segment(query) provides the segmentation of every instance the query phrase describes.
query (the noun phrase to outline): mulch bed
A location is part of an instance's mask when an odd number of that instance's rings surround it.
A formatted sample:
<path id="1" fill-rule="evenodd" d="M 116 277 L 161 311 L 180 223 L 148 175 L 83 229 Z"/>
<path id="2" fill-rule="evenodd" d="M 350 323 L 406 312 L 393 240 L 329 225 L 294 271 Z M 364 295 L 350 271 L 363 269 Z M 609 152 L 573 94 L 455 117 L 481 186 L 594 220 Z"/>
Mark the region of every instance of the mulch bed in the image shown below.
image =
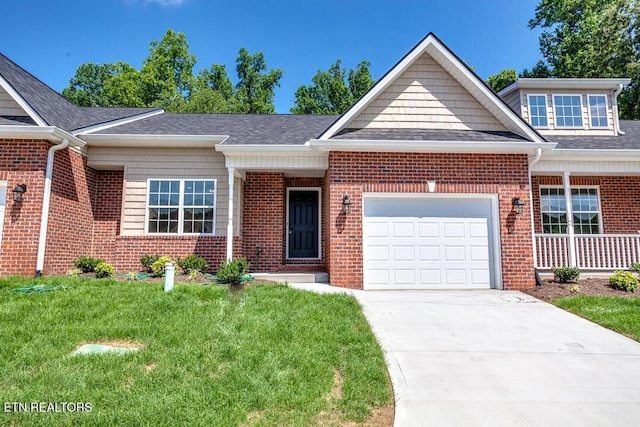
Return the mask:
<path id="1" fill-rule="evenodd" d="M 599 296 L 616 296 L 626 298 L 640 298 L 640 294 L 622 291 L 612 288 L 609 284 L 609 278 L 588 278 L 581 279 L 573 283 L 556 283 L 551 280 L 544 280 L 544 285 L 533 288 L 523 290 L 523 292 L 541 300 L 548 301 L 568 296 L 588 295 Z M 575 287 L 577 284 L 577 290 Z"/>

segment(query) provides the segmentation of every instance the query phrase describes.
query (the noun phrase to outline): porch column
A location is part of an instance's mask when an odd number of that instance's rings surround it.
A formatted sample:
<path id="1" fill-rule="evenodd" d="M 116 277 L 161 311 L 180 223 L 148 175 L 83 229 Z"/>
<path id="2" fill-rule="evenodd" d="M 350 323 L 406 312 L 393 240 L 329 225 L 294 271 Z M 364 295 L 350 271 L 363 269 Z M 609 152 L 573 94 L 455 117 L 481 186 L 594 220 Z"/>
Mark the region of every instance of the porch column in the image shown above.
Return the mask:
<path id="1" fill-rule="evenodd" d="M 565 200 L 567 220 L 567 224 L 569 256 L 570 267 L 577 267 L 576 257 L 576 253 L 574 233 L 574 226 L 572 206 L 571 198 L 570 179 L 570 172 L 565 170 L 563 177 L 564 194 Z"/>
<path id="2" fill-rule="evenodd" d="M 227 261 L 231 261 L 233 257 L 233 211 L 234 185 L 234 177 L 235 168 L 231 167 L 228 170 L 228 187 L 229 185 L 228 194 L 228 214 L 226 255 Z"/>

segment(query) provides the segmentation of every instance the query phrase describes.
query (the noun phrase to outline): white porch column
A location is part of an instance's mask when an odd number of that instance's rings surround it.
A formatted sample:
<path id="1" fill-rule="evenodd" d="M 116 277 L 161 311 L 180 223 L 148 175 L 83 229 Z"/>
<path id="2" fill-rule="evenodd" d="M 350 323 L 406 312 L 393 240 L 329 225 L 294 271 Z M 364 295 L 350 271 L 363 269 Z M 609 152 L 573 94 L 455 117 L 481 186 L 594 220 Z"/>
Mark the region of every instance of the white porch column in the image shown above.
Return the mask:
<path id="1" fill-rule="evenodd" d="M 228 215 L 227 236 L 227 240 L 226 255 L 227 261 L 231 261 L 233 257 L 233 237 L 234 233 L 233 228 L 233 216 L 234 182 L 234 177 L 235 168 L 231 167 L 228 170 L 228 183 L 229 187 L 228 194 Z"/>
<path id="2" fill-rule="evenodd" d="M 577 267 L 576 257 L 576 253 L 574 233 L 574 226 L 572 206 L 571 198 L 570 179 L 570 172 L 565 170 L 563 177 L 564 194 L 566 207 L 567 223 L 567 229 L 569 244 L 568 242 L 569 250 L 569 255 L 570 267 Z"/>

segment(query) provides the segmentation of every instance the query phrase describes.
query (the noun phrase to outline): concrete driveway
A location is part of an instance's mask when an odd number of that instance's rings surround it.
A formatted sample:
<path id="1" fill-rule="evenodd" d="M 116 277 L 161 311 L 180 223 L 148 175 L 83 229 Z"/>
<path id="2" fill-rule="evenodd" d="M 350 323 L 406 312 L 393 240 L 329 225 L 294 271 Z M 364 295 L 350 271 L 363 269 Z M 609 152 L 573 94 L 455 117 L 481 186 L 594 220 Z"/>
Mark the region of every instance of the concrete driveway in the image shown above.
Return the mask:
<path id="1" fill-rule="evenodd" d="M 608 330 L 520 292 L 500 291 L 352 291 L 364 308 L 365 313 L 385 351 L 396 398 L 396 426 L 640 426 L 640 343 Z"/>

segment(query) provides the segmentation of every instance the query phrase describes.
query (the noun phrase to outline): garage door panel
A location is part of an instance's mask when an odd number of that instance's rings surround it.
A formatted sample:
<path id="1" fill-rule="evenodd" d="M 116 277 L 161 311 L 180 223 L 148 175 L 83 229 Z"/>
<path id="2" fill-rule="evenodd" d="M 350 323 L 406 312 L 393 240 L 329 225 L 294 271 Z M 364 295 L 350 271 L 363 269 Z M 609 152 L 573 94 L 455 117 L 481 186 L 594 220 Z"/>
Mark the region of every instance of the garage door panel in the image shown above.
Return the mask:
<path id="1" fill-rule="evenodd" d="M 488 218 L 394 217 L 371 217 L 364 217 L 365 289 L 427 289 L 450 288 L 490 288 L 491 284 L 489 234 Z"/>

